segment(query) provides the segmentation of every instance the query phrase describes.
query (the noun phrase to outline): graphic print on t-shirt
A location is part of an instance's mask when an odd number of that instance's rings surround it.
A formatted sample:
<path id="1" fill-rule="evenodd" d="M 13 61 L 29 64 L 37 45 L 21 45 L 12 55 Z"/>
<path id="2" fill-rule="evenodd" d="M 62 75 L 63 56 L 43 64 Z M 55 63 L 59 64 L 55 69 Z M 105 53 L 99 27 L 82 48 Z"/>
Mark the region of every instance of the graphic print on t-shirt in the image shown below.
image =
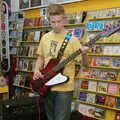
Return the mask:
<path id="1" fill-rule="evenodd" d="M 58 42 L 54 40 L 52 40 L 50 45 L 50 49 L 49 54 L 50 56 L 55 57 L 56 53 L 57 48 L 56 50 Z"/>

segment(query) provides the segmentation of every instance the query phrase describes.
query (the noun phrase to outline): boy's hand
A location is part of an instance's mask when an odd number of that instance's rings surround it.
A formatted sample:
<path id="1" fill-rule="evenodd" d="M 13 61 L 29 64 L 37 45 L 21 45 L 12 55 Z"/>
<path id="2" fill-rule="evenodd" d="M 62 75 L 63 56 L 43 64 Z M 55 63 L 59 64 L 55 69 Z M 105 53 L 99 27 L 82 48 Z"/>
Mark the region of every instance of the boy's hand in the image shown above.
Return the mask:
<path id="1" fill-rule="evenodd" d="M 83 54 L 88 52 L 89 49 L 90 48 L 86 46 L 82 46 L 81 49 Z"/>
<path id="2" fill-rule="evenodd" d="M 38 80 L 36 79 L 43 78 L 44 77 L 40 71 L 35 71 L 33 76 L 33 80 Z"/>

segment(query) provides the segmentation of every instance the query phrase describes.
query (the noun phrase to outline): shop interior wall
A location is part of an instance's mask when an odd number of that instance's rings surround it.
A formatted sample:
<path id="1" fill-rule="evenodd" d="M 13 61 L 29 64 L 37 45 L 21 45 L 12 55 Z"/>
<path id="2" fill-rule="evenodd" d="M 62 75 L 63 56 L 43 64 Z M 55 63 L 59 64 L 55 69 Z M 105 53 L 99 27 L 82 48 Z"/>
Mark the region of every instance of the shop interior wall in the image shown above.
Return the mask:
<path id="1" fill-rule="evenodd" d="M 70 13 L 74 12 L 83 11 L 95 10 L 108 8 L 112 8 L 119 7 L 120 5 L 120 0 L 87 0 L 89 1 L 81 2 L 77 2 L 70 4 L 64 4 L 64 6 L 66 13 Z M 31 10 L 28 10 L 24 11 L 25 15 L 25 17 L 29 17 L 27 18 L 31 17 L 40 16 L 40 9 L 35 9 Z"/>

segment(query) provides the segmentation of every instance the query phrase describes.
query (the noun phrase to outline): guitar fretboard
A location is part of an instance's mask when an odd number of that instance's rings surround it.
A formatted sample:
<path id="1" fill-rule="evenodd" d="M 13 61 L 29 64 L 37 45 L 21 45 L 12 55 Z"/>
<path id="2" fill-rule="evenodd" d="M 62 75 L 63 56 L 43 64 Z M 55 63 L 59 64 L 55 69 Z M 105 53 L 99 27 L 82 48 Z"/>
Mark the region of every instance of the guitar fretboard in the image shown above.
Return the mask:
<path id="1" fill-rule="evenodd" d="M 77 51 L 72 54 L 66 59 L 61 62 L 56 66 L 53 68 L 53 71 L 56 72 L 60 71 L 65 65 L 75 58 L 82 52 L 81 49 L 78 49 Z"/>

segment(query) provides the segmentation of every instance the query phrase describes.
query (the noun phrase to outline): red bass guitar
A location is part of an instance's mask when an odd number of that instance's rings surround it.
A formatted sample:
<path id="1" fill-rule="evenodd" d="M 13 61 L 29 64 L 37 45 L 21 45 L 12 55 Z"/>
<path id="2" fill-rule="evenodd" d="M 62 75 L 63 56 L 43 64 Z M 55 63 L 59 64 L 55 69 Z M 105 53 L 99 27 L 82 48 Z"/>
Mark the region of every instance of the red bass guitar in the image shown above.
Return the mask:
<path id="1" fill-rule="evenodd" d="M 72 54 L 66 59 L 61 62 L 60 62 L 56 59 L 51 59 L 47 65 L 42 71 L 41 69 L 41 72 L 44 76 L 44 78 L 41 78 L 37 80 L 32 80 L 31 83 L 33 91 L 37 92 L 39 95 L 44 96 L 50 88 L 54 85 L 60 84 L 68 81 L 69 80 L 68 77 L 65 76 L 61 74 L 61 72 L 66 64 L 68 63 L 75 58 L 81 53 L 82 53 L 81 49 L 78 49 L 77 51 Z M 120 20 L 117 24 L 113 25 L 107 29 L 103 30 L 104 31 L 100 33 L 95 36 L 93 37 L 95 38 L 91 38 L 88 43 L 84 44 L 86 46 L 90 47 L 98 40 L 102 37 L 110 36 L 110 35 L 114 33 L 120 29 Z"/>

